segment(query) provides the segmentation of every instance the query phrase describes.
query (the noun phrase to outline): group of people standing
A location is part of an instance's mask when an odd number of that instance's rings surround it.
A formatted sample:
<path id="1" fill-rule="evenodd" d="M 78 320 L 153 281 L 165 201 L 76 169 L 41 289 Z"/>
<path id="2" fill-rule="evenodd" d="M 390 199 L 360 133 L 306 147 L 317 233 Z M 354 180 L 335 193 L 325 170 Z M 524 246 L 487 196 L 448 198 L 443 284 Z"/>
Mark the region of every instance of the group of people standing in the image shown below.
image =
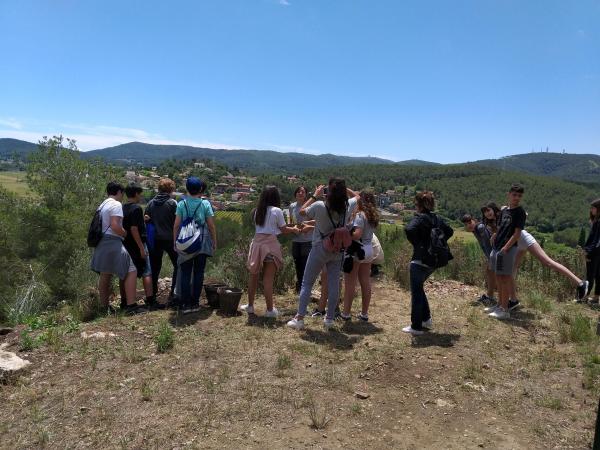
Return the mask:
<path id="1" fill-rule="evenodd" d="M 200 223 L 205 224 L 211 240 L 211 251 L 216 250 L 217 238 L 212 207 L 209 201 L 203 197 L 207 185 L 196 177 L 189 177 L 186 184 L 188 195 L 178 203 L 172 196 L 176 185 L 171 179 L 163 178 L 158 182 L 158 193 L 148 204 L 144 212 L 140 204 L 143 190 L 138 184 L 132 183 L 124 187 L 119 182 L 111 182 L 106 186 L 107 197 L 97 209 L 101 217 L 102 237 L 94 250 L 91 261 L 91 269 L 100 274 L 99 295 L 101 303 L 111 310 L 109 303 L 112 276 L 118 276 L 121 296 L 121 308 L 129 315 L 167 307 L 180 308 L 184 314 L 199 311 L 207 252 L 186 253 L 178 251 L 176 243 L 181 223 L 190 217 Z M 165 252 L 173 264 L 171 290 L 168 304 L 157 303 L 158 281 Z M 137 305 L 136 295 L 136 278 L 142 278 L 146 298 L 144 306 Z M 125 194 L 127 203 L 122 203 Z"/>
<path id="2" fill-rule="evenodd" d="M 348 322 L 358 282 L 361 289 L 361 310 L 356 319 L 369 321 L 372 264 L 381 263 L 383 252 L 375 234 L 380 221 L 374 194 L 368 191 L 355 192 L 347 187 L 344 178 L 331 178 L 327 185 L 317 186 L 312 194 L 302 185 L 294 193 L 295 200 L 288 209 L 283 209 L 279 190 L 274 186 L 265 186 L 252 215 L 255 231 L 248 253 L 247 268 L 249 273 L 248 302 L 239 308 L 249 314 L 255 314 L 254 303 L 261 275 L 266 307 L 265 317 L 279 317 L 279 312 L 274 304 L 273 289 L 276 273 L 283 268 L 284 258 L 278 235 L 293 234 L 291 251 L 296 272 L 297 313 L 287 324 L 288 328 L 303 329 L 306 315 L 322 317 L 324 328 L 330 328 L 337 317 Z M 184 314 L 199 311 L 207 258 L 217 249 L 217 235 L 212 206 L 205 196 L 206 184 L 192 176 L 186 181 L 187 196 L 177 203 L 172 197 L 176 185 L 168 178 L 160 180 L 157 194 L 143 211 L 139 204 L 142 198 L 142 188 L 134 183 L 125 187 L 113 181 L 107 185 L 108 198 L 97 208 L 103 225 L 102 238 L 96 247 L 91 262 L 92 269 L 100 274 L 99 290 L 101 301 L 108 307 L 111 279 L 114 274 L 119 277 L 122 309 L 132 314 L 166 306 L 155 301 L 164 252 L 169 256 L 174 268 L 168 306 L 181 309 Z M 518 267 L 525 253 L 529 252 L 546 266 L 569 278 L 575 287 L 578 301 L 582 301 L 595 288 L 591 302 L 598 302 L 600 295 L 600 198 L 592 203 L 590 209 L 590 233 L 585 245 L 587 268 L 586 279 L 581 279 L 567 268 L 549 257 L 525 227 L 527 214 L 520 204 L 525 190 L 516 183 L 509 188 L 507 206 L 500 208 L 491 201 L 481 208 L 481 221 L 466 213 L 462 218 L 465 228 L 474 234 L 487 261 L 485 268 L 487 292 L 479 298 L 489 316 L 500 320 L 509 318 L 512 311 L 520 306 L 515 282 Z M 417 336 L 434 327 L 424 284 L 439 265 L 432 259 L 432 246 L 437 238 L 444 246 L 454 232 L 435 211 L 435 198 L 431 191 L 420 191 L 415 196 L 416 214 L 404 229 L 413 250 L 409 268 L 411 299 L 411 324 L 403 328 L 404 332 Z M 181 227 L 192 221 L 202 226 L 208 243 L 193 251 L 186 251 L 179 244 Z M 307 312 L 313 289 L 320 275 L 322 296 L 314 312 Z M 145 307 L 138 306 L 136 299 L 136 278 L 142 278 L 146 297 Z M 452 257 L 448 249 L 443 266 Z M 344 286 L 343 302 L 340 297 L 342 281 Z M 121 204 L 124 193 L 128 202 Z"/>
<path id="3" fill-rule="evenodd" d="M 294 194 L 296 201 L 290 205 L 287 223 L 281 205 L 280 193 L 275 186 L 267 186 L 263 190 L 253 215 L 255 234 L 249 249 L 247 264 L 250 275 L 248 290 L 248 304 L 241 306 L 241 310 L 253 315 L 255 295 L 261 271 L 263 278 L 263 289 L 267 306 L 266 317 L 275 317 L 279 314 L 273 303 L 273 284 L 275 273 L 284 266 L 281 246 L 276 237 L 281 234 L 293 234 L 292 251 L 297 277 L 296 292 L 299 296 L 297 314 L 287 324 L 291 328 L 302 329 L 315 282 L 321 276 L 321 301 L 312 316 L 317 317 L 324 316 L 324 327 L 331 327 L 336 317 L 351 321 L 350 310 L 357 282 L 361 285 L 362 307 L 357 319 L 368 322 L 368 312 L 371 296 L 371 266 L 376 257 L 382 255 L 380 246 L 376 255 L 373 247 L 374 231 L 380 222 L 373 194 L 367 191 L 355 192 L 347 188 L 344 179 L 331 178 L 326 186 L 320 184 L 310 196 L 304 186 L 298 187 Z M 340 312 L 340 281 L 343 268 L 345 284 L 343 310 Z"/>
<path id="4" fill-rule="evenodd" d="M 597 303 L 600 296 L 600 198 L 590 204 L 590 232 L 583 248 L 586 255 L 586 279 L 581 279 L 565 266 L 550 258 L 538 242 L 525 228 L 526 212 L 520 205 L 524 190 L 522 186 L 516 184 L 511 186 L 508 195 L 508 205 L 500 209 L 493 201 L 481 206 L 482 221 L 469 214 L 463 215 L 462 220 L 466 229 L 474 234 L 487 261 L 485 269 L 486 275 L 487 292 L 478 299 L 485 306 L 485 310 L 492 318 L 503 319 L 510 318 L 510 312 L 521 306 L 517 296 L 516 279 L 519 266 L 525 254 L 529 252 L 545 266 L 568 278 L 576 289 L 576 300 L 581 303 L 594 288 L 594 295 L 588 300 L 593 303 Z M 498 291 L 498 301 L 494 294 Z"/>

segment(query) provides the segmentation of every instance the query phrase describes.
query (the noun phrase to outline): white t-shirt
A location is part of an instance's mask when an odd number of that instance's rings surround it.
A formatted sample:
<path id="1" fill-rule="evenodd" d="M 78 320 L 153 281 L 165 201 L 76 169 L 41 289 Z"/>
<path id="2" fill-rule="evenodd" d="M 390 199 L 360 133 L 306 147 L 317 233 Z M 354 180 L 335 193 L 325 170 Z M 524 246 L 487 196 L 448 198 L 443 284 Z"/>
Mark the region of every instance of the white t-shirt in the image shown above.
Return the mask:
<path id="1" fill-rule="evenodd" d="M 255 232 L 258 234 L 268 234 L 277 235 L 281 234 L 280 228 L 286 225 L 285 219 L 283 213 L 283 212 L 280 208 L 269 206 L 266 213 L 264 225 L 260 226 L 257 224 L 255 224 Z"/>
<path id="2" fill-rule="evenodd" d="M 119 222 L 122 226 L 123 214 L 123 209 L 121 203 L 112 198 L 108 198 L 99 206 L 98 210 L 101 210 L 102 229 L 104 234 L 116 236 L 122 239 L 122 237 L 113 232 L 112 228 L 110 227 L 111 221 L 111 217 L 119 217 Z"/>

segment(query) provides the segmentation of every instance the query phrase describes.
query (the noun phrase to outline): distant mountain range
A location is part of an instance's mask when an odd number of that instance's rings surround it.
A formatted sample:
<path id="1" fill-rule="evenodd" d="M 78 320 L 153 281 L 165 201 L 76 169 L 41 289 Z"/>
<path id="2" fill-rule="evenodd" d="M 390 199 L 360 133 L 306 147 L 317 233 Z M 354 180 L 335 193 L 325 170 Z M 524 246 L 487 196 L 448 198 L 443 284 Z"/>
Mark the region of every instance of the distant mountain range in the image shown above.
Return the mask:
<path id="1" fill-rule="evenodd" d="M 286 153 L 267 150 L 227 150 L 175 145 L 157 145 L 138 142 L 131 143 L 80 153 L 85 158 L 101 158 L 113 163 L 125 165 L 139 165 L 152 166 L 168 159 L 212 159 L 231 168 L 235 167 L 253 173 L 263 173 L 273 171 L 284 173 L 300 173 L 306 170 L 340 166 L 372 164 L 411 166 L 441 165 L 437 163 L 415 159 L 397 162 L 375 157 L 353 157 L 328 154 L 316 155 L 290 152 Z M 600 183 L 600 155 L 589 154 L 529 153 L 465 163 L 467 165 L 477 165 L 495 168 L 499 170 L 557 177 L 577 182 Z M 36 144 L 15 139 L 0 138 L 0 158 L 16 155 L 23 157 L 37 148 Z"/>

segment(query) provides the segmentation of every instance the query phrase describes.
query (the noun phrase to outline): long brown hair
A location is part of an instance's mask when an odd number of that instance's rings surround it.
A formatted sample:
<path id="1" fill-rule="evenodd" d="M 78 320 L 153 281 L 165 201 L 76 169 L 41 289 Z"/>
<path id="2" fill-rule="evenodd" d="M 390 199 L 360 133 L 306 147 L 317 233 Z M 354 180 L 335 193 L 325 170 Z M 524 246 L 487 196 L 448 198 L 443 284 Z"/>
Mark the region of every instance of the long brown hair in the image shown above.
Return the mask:
<path id="1" fill-rule="evenodd" d="M 363 212 L 365 215 L 369 224 L 374 228 L 378 226 L 380 218 L 377 208 L 374 194 L 369 191 L 361 191 L 358 200 L 357 204 L 357 208 L 354 214 L 355 215 L 359 212 Z"/>
<path id="2" fill-rule="evenodd" d="M 600 197 L 592 202 L 590 206 L 592 207 L 596 207 L 597 211 L 596 216 L 593 216 L 590 210 L 590 221 L 594 222 L 598 220 L 600 220 Z"/>
<path id="3" fill-rule="evenodd" d="M 281 201 L 279 191 L 276 186 L 265 186 L 261 193 L 258 203 L 257 207 L 254 212 L 254 220 L 255 224 L 260 226 L 264 226 L 266 219 L 267 208 L 270 206 L 277 207 L 281 207 Z"/>
<path id="4" fill-rule="evenodd" d="M 500 209 L 495 202 L 490 201 L 481 207 L 482 218 L 482 222 L 487 226 L 494 232 L 497 230 L 497 220 L 500 213 Z M 494 219 L 487 219 L 485 216 L 485 212 L 488 208 L 494 211 Z"/>
<path id="5" fill-rule="evenodd" d="M 328 190 L 326 202 L 327 206 L 332 210 L 336 212 L 341 215 L 345 213 L 348 203 L 347 192 L 345 180 L 340 178 L 330 178 L 328 185 Z"/>

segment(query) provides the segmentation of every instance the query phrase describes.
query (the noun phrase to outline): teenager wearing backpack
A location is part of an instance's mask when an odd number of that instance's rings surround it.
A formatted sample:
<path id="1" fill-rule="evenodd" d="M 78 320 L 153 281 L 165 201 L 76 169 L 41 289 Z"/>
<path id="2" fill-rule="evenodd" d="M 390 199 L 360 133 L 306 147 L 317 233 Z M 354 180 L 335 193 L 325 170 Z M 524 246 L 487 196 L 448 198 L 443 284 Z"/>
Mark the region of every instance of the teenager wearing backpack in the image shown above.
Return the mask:
<path id="1" fill-rule="evenodd" d="M 186 199 L 179 202 L 177 206 L 173 232 L 174 249 L 178 252 L 178 276 L 180 280 L 181 291 L 179 299 L 183 314 L 189 314 L 200 310 L 200 297 L 203 286 L 205 268 L 208 255 L 212 256 L 217 247 L 217 237 L 213 211 L 210 201 L 201 197 L 206 189 L 206 184 L 196 177 L 188 177 L 186 184 L 186 189 L 189 195 Z"/>
<path id="2" fill-rule="evenodd" d="M 437 268 L 446 264 L 452 257 L 447 246 L 447 241 L 453 234 L 453 230 L 438 215 L 434 214 L 435 200 L 432 191 L 421 191 L 416 194 L 415 201 L 417 213 L 405 228 L 407 238 L 413 247 L 413 253 L 409 267 L 411 298 L 411 325 L 404 327 L 401 331 L 415 335 L 421 335 L 432 328 L 432 320 L 428 300 L 424 288 L 424 283 Z"/>
<path id="3" fill-rule="evenodd" d="M 335 310 L 339 300 L 339 284 L 344 248 L 351 244 L 351 238 L 349 228 L 354 210 L 357 204 L 357 194 L 346 188 L 345 180 L 338 178 L 330 178 L 327 188 L 323 185 L 317 187 L 314 194 L 309 198 L 300 211 L 300 215 L 310 220 L 315 220 L 312 248 L 306 265 L 300 294 L 297 315 L 286 324 L 291 328 L 300 329 L 304 328 L 304 317 L 307 313 L 307 308 L 310 301 L 312 287 L 324 266 L 327 271 L 328 295 L 326 315 L 324 319 L 324 327 L 327 329 L 333 326 Z M 318 200 L 325 194 L 326 200 Z"/>
<path id="4" fill-rule="evenodd" d="M 107 186 L 106 190 L 108 197 L 97 209 L 100 218 L 101 236 L 95 247 L 91 260 L 91 269 L 100 274 L 99 285 L 99 295 L 101 303 L 108 308 L 112 309 L 109 304 L 109 299 L 111 288 L 111 280 L 113 275 L 118 276 L 122 283 L 125 296 L 124 303 L 124 311 L 128 314 L 135 314 L 146 311 L 142 308 L 139 308 L 136 303 L 136 283 L 137 271 L 133 261 L 123 244 L 123 240 L 127 236 L 127 232 L 123 227 L 123 214 L 122 201 L 124 189 L 122 185 L 112 180 Z"/>
<path id="5" fill-rule="evenodd" d="M 154 227 L 154 233 L 153 240 L 149 244 L 150 263 L 152 268 L 152 287 L 155 296 L 158 292 L 158 281 L 162 267 L 163 255 L 167 254 L 173 266 L 172 278 L 169 302 L 174 306 L 174 294 L 177 277 L 177 253 L 174 248 L 173 233 L 173 229 L 175 221 L 177 205 L 177 201 L 170 196 L 175 190 L 175 184 L 170 178 L 163 178 L 158 183 L 158 193 L 148 204 L 145 212 L 149 227 Z"/>
<path id="6" fill-rule="evenodd" d="M 248 288 L 248 303 L 239 308 L 249 314 L 254 314 L 254 302 L 261 270 L 263 274 L 263 289 L 267 310 L 264 317 L 276 318 L 279 314 L 273 303 L 273 285 L 276 272 L 283 267 L 283 255 L 277 235 L 293 233 L 299 236 L 300 228 L 287 225 L 281 208 L 281 201 L 279 191 L 276 186 L 266 186 L 262 191 L 256 208 L 253 212 L 253 219 L 255 226 L 255 234 L 250 246 L 247 261 L 247 267 L 250 274 Z"/>

